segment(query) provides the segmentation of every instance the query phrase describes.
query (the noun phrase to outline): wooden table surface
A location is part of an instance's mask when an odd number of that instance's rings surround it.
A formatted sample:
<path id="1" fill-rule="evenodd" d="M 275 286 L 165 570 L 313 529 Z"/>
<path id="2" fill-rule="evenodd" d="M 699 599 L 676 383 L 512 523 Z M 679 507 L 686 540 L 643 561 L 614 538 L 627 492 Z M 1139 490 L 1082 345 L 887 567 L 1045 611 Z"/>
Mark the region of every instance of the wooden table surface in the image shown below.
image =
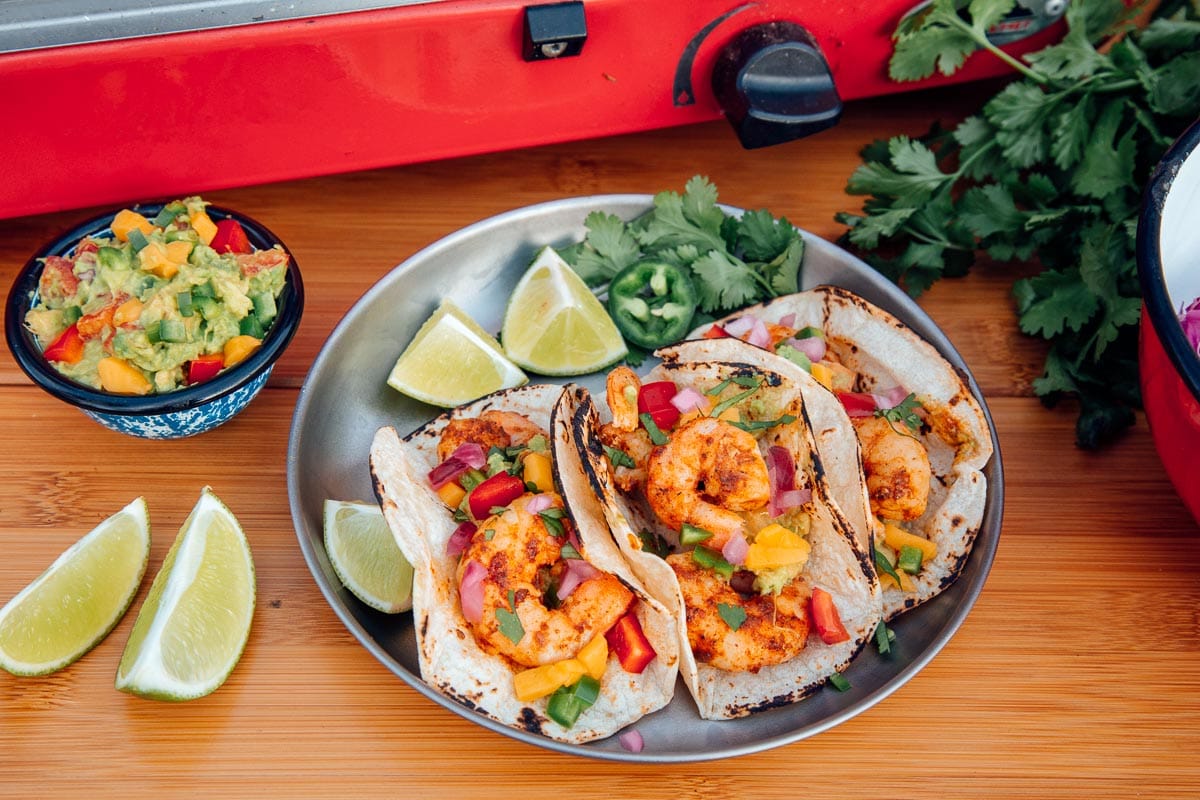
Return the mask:
<path id="1" fill-rule="evenodd" d="M 256 561 L 259 599 L 248 649 L 226 685 L 207 698 L 181 705 L 145 701 L 115 691 L 112 681 L 134 614 L 81 661 L 47 678 L 19 678 L 0 672 L 0 797 L 43 797 L 53 795 L 371 797 L 890 797 L 1194 797 L 1200 790 L 1200 533 L 1169 485 L 1143 422 L 1104 452 L 1083 452 L 1073 444 L 1074 407 L 1044 408 L 1029 389 L 1041 366 L 1041 345 L 1017 331 L 1009 292 L 1015 272 L 997 269 L 943 282 L 920 300 L 971 365 L 996 420 L 1007 480 L 1002 536 L 988 584 L 961 630 L 919 675 L 869 711 L 813 738 L 753 755 L 705 763 L 663 766 L 606 762 L 551 752 L 486 730 L 428 700 L 395 677 L 351 636 L 325 601 L 302 557 L 289 512 L 284 461 L 293 409 L 307 370 L 332 328 L 358 298 L 402 259 L 465 224 L 526 204 L 581 194 L 679 190 L 695 172 L 709 175 L 730 204 L 770 210 L 829 240 L 843 233 L 832 215 L 860 204 L 843 192 L 861 146 L 880 136 L 921 133 L 935 115 L 951 120 L 972 108 L 972 89 L 906 95 L 851 103 L 839 127 L 812 138 L 765 150 L 743 151 L 723 122 L 437 163 L 208 193 L 209 200 L 245 211 L 286 240 L 303 269 L 308 301 L 300 330 L 263 392 L 241 416 L 214 432 L 178 442 L 148 442 L 111 433 L 32 386 L 4 350 L 0 358 L 0 603 L 6 602 L 77 538 L 140 493 L 146 496 L 154 524 L 151 575 L 205 483 L 226 500 L 246 528 Z M 82 210 L 0 222 L 0 285 L 6 287 L 38 244 L 91 212 Z"/>

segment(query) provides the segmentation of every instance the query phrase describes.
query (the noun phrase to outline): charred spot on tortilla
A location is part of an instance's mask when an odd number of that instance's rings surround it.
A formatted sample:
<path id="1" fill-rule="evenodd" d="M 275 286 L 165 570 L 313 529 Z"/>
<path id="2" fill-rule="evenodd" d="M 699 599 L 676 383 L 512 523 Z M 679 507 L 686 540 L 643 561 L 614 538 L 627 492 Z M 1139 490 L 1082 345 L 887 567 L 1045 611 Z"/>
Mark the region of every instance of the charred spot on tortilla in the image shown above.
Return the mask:
<path id="1" fill-rule="evenodd" d="M 951 517 L 951 525 L 956 528 L 962 526 L 966 520 L 960 515 L 956 514 Z"/>
<path id="2" fill-rule="evenodd" d="M 520 716 L 520 727 L 530 733 L 541 735 L 543 731 L 542 719 L 533 708 L 527 706 L 521 709 Z"/>

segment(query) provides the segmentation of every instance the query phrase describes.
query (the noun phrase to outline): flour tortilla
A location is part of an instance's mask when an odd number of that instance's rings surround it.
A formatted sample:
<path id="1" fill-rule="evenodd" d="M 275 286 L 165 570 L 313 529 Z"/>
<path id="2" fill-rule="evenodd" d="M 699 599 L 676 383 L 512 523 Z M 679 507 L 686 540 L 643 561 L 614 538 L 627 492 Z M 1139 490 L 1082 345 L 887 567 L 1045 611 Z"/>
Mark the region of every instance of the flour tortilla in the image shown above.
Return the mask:
<path id="1" fill-rule="evenodd" d="M 922 534 L 937 544 L 938 554 L 913 578 L 917 590 L 907 593 L 889 585 L 883 589 L 884 618 L 888 620 L 935 597 L 955 581 L 963 569 L 981 525 L 987 497 L 986 478 L 982 471 L 993 453 L 991 434 L 983 411 L 964 378 L 936 349 L 893 315 L 840 287 L 822 286 L 809 291 L 780 297 L 717 321 L 718 325 L 748 314 L 769 324 L 793 314 L 792 328 L 811 326 L 824 330 L 827 345 L 845 365 L 860 375 L 858 391 L 883 392 L 897 386 L 915 394 L 934 422 L 933 429 L 919 435 L 929 454 L 933 475 L 926 514 L 901 526 Z M 757 350 L 758 356 L 745 358 L 778 370 L 797 383 L 811 411 L 825 409 L 815 424 L 817 450 L 828 463 L 849 462 L 851 449 L 842 424 L 834 420 L 841 403 L 803 369 L 784 358 L 733 339 L 685 342 L 687 358 L 729 357 L 729 350 Z M 831 496 L 850 521 L 864 549 L 871 550 L 873 536 L 880 524 L 870 512 L 860 453 L 858 471 L 831 470 Z M 720 348 L 705 350 L 704 342 L 723 344 Z M 692 338 L 702 335 L 707 325 L 691 333 Z"/>
<path id="2" fill-rule="evenodd" d="M 602 499 L 611 532 L 640 580 L 674 616 L 677 625 L 681 658 L 680 671 L 703 719 L 729 719 L 796 702 L 821 688 L 829 676 L 845 668 L 872 635 L 880 619 L 879 585 L 868 557 L 857 545 L 845 519 L 833 505 L 826 502 L 825 473 L 807 430 L 804 407 L 798 392 L 776 373 L 745 363 L 663 363 L 643 379 L 647 381 L 670 379 L 681 387 L 709 388 L 730 375 L 765 375 L 777 401 L 796 413 L 802 424 L 788 427 L 790 438 L 774 442 L 790 448 L 799 464 L 810 464 L 808 474 L 813 488 L 812 523 L 809 539 L 813 551 L 803 573 L 809 584 L 830 591 L 850 638 L 847 642 L 826 646 L 813 631 L 803 651 L 791 660 L 753 672 L 730 672 L 696 661 L 688 643 L 684 598 L 673 569 L 660 557 L 643 549 L 639 531 L 651 531 L 673 540 L 675 533 L 662 525 L 641 497 L 632 497 L 617 490 L 597 431 L 603 417 L 590 396 L 581 390 L 574 439 L 585 456 L 583 463 L 593 492 Z"/>
<path id="3" fill-rule="evenodd" d="M 572 395 L 559 386 L 532 385 L 498 393 L 441 415 L 403 439 L 390 426 L 378 430 L 371 449 L 370 466 L 383 513 L 403 554 L 414 566 L 413 615 L 422 679 L 442 694 L 505 725 L 573 744 L 607 737 L 671 701 L 676 681 L 679 655 L 673 620 L 665 608 L 641 586 L 609 535 L 598 499 L 589 492 L 576 446 L 570 441 Z M 513 688 L 514 662 L 481 649 L 461 611 L 456 576 L 458 557 L 446 555 L 446 544 L 458 524 L 432 489 L 426 474 L 438 463 L 437 446 L 442 431 L 451 418 L 476 416 L 488 409 L 520 412 L 550 433 L 555 480 L 576 527 L 583 557 L 598 569 L 615 575 L 638 596 L 638 618 L 658 657 L 639 675 L 624 672 L 616 658 L 610 658 L 598 699 L 569 730 L 545 715 L 546 698 L 525 704 L 516 698 Z"/>

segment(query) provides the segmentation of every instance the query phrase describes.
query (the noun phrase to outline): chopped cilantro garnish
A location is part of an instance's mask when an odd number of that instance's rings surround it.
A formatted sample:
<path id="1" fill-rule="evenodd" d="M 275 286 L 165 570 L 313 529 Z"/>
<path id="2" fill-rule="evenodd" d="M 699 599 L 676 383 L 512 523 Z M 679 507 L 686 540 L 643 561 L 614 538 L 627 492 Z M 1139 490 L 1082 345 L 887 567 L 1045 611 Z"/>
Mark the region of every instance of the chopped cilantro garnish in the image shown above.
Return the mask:
<path id="1" fill-rule="evenodd" d="M 509 608 L 497 608 L 495 612 L 498 623 L 499 630 L 515 644 L 520 642 L 526 633 L 519 617 L 515 612 L 515 594 L 513 590 L 509 590 L 508 595 Z"/>
<path id="2" fill-rule="evenodd" d="M 732 631 L 737 631 L 745 621 L 747 617 L 746 611 L 739 605 L 734 604 L 718 603 L 717 606 L 718 613 Z"/>
<path id="3" fill-rule="evenodd" d="M 637 533 L 642 545 L 642 550 L 649 552 L 661 558 L 665 558 L 671 551 L 670 545 L 665 538 L 658 534 L 647 530 L 643 530 Z"/>
<path id="4" fill-rule="evenodd" d="M 898 424 L 906 425 L 912 435 L 921 431 L 923 421 L 915 410 L 923 407 L 914 394 L 910 393 L 895 407 L 885 409 L 881 408 L 875 411 L 875 416 L 883 418 L 892 424 L 893 429 Z"/>
<path id="5" fill-rule="evenodd" d="M 764 381 L 763 377 L 756 377 L 745 391 L 738 393 L 715 405 L 710 412 L 709 416 L 716 418 L 730 408 L 754 394 L 761 386 Z M 748 385 L 740 381 L 734 377 L 733 381 L 742 387 Z"/>
<path id="6" fill-rule="evenodd" d="M 768 420 L 730 421 L 730 424 L 745 431 L 750 432 L 772 428 L 781 425 L 791 424 L 796 421 L 795 415 L 785 414 L 776 419 Z"/>
<path id="7" fill-rule="evenodd" d="M 540 512 L 538 514 L 548 532 L 557 538 L 562 538 L 565 534 L 565 529 L 562 520 L 565 514 L 564 508 L 551 508 Z"/>
<path id="8" fill-rule="evenodd" d="M 669 437 L 665 435 L 654 421 L 652 417 L 649 413 L 641 413 L 639 417 L 651 440 L 654 445 L 664 445 L 669 441 Z"/>
<path id="9" fill-rule="evenodd" d="M 562 545 L 561 550 L 561 558 L 568 559 L 582 560 L 583 556 L 579 552 L 573 545 L 568 542 Z"/>
<path id="10" fill-rule="evenodd" d="M 895 640 L 895 634 L 885 623 L 880 621 L 875 629 L 874 638 L 876 647 L 879 653 L 885 655 L 890 654 L 892 642 Z"/>
<path id="11" fill-rule="evenodd" d="M 874 551 L 874 559 L 877 570 L 892 577 L 898 587 L 902 585 L 900 577 L 885 553 L 875 546 Z"/>
<path id="12" fill-rule="evenodd" d="M 604 451 L 613 467 L 619 467 L 636 468 L 636 463 L 632 457 L 620 449 L 607 446 L 604 446 Z"/>
<path id="13" fill-rule="evenodd" d="M 484 536 L 485 540 L 490 541 L 494 538 L 496 531 L 492 528 L 487 528 L 484 532 Z"/>

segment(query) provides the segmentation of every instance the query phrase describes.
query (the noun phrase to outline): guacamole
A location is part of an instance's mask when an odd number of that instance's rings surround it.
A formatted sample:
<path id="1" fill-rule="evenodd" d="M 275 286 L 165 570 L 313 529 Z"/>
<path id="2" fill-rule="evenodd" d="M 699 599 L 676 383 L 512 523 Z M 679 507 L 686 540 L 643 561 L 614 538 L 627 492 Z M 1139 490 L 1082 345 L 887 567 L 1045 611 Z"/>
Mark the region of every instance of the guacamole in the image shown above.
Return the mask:
<path id="1" fill-rule="evenodd" d="M 114 216 L 110 236 L 85 236 L 68 256 L 45 257 L 35 305 L 26 313 L 25 324 L 37 338 L 48 361 L 67 378 L 103 391 L 125 394 L 165 393 L 211 378 L 246 358 L 260 345 L 277 312 L 276 302 L 285 284 L 289 255 L 280 247 L 254 251 L 240 225 L 232 218 L 213 222 L 199 196 L 171 202 L 151 219 L 127 208 Z"/>

